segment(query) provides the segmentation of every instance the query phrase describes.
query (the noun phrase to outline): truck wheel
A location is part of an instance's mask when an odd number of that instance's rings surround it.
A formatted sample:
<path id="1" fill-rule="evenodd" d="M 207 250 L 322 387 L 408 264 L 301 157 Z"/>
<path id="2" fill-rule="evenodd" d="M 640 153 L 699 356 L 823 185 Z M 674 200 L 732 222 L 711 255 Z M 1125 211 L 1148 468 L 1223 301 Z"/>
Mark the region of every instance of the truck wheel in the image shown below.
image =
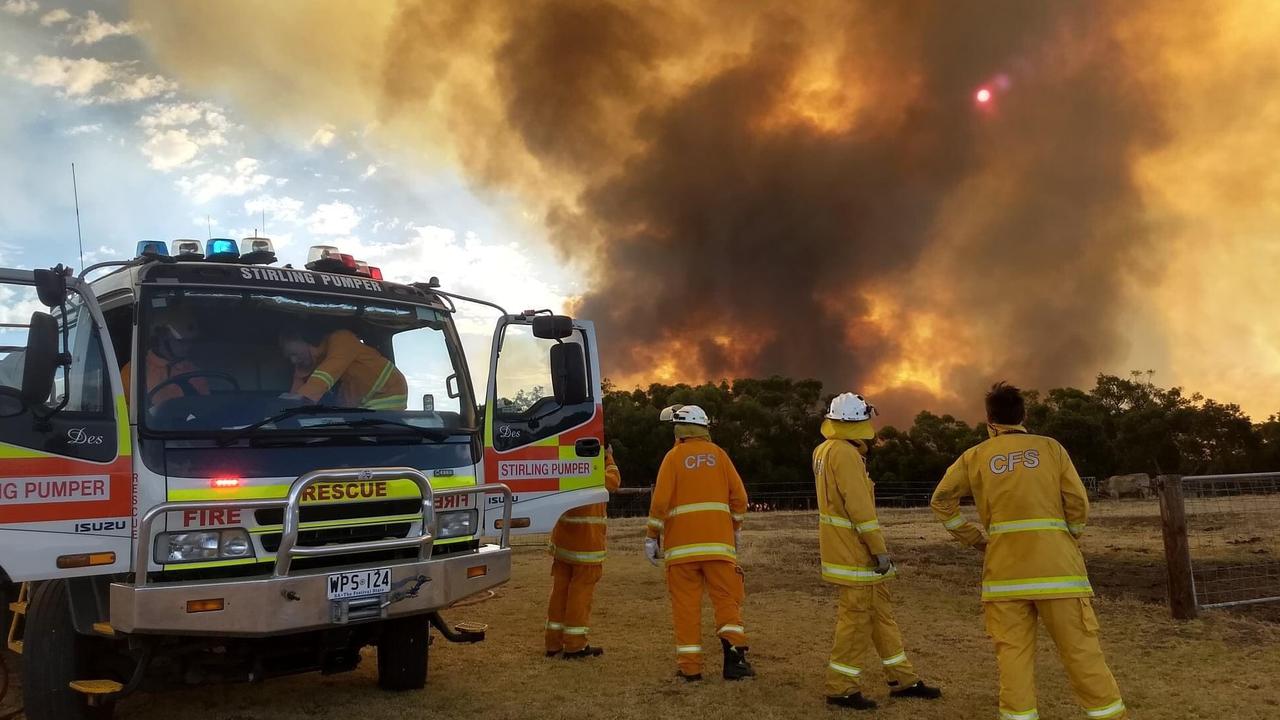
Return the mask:
<path id="1" fill-rule="evenodd" d="M 86 698 L 70 689 L 69 683 L 76 680 L 98 679 L 91 671 L 94 649 L 92 639 L 79 635 L 74 631 L 66 581 L 55 580 L 36 584 L 31 592 L 26 619 L 22 668 L 23 702 L 28 720 L 108 720 L 113 716 L 114 703 L 107 702 L 91 707 Z"/>
<path id="2" fill-rule="evenodd" d="M 418 690 L 425 686 L 428 674 L 429 636 L 429 619 L 425 616 L 411 616 L 385 621 L 377 647 L 378 684 L 381 689 L 392 691 Z"/>

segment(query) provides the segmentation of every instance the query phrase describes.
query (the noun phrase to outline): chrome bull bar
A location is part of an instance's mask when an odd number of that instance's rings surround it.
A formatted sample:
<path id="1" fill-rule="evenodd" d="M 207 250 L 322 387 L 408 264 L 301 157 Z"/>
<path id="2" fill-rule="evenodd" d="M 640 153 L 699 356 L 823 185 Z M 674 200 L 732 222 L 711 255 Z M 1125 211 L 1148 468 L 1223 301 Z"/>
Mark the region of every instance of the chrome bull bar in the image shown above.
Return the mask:
<path id="1" fill-rule="evenodd" d="M 513 496 L 507 485 L 496 483 L 438 490 L 433 490 L 427 477 L 422 471 L 404 466 L 366 469 L 332 469 L 312 471 L 301 476 L 293 482 L 286 497 L 278 499 L 167 502 L 154 506 L 143 515 L 140 523 L 135 561 L 135 585 L 141 587 L 147 584 L 154 540 L 152 530 L 156 519 L 169 513 L 196 510 L 251 510 L 284 508 L 282 530 L 272 575 L 277 578 L 288 576 L 294 558 L 324 557 L 414 548 L 418 551 L 417 562 L 430 561 L 435 540 L 435 497 L 501 493 L 504 499 L 500 549 L 510 548 L 510 530 Z M 296 545 L 301 522 L 301 501 L 305 490 L 316 483 L 329 482 L 393 480 L 410 479 L 418 486 L 421 497 L 421 523 L 418 534 L 410 537 L 311 547 Z M 478 522 L 482 529 L 485 502 L 477 502 Z"/>

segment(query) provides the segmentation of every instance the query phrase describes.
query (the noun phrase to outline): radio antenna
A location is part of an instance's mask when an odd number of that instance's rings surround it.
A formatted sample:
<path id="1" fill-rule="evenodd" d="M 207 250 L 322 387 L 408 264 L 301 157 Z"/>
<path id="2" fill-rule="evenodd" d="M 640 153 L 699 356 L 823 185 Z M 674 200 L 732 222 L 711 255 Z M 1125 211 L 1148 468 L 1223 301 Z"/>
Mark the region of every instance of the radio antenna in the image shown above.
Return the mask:
<path id="1" fill-rule="evenodd" d="M 207 222 L 207 238 L 212 240 L 211 229 L 211 216 L 207 214 L 206 218 Z"/>
<path id="2" fill-rule="evenodd" d="M 84 260 L 83 241 L 81 227 L 80 212 L 78 204 L 78 187 L 76 177 L 75 166 L 74 161 L 71 165 L 71 169 L 73 180 L 73 193 L 77 230 L 79 253 L 80 270 L 83 271 L 84 267 Z"/>

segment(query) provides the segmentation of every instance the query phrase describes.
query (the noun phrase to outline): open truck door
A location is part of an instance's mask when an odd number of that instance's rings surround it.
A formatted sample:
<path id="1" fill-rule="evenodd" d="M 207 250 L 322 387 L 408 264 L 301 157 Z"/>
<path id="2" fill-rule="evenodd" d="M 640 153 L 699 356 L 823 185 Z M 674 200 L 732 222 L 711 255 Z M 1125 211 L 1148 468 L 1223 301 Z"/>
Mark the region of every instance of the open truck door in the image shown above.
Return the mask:
<path id="1" fill-rule="evenodd" d="M 123 571 L 130 567 L 133 519 L 132 473 L 130 435 L 120 379 L 99 307 L 80 282 L 59 268 L 51 270 L 0 269 L 0 451 L 0 574 L 13 582 Z"/>
<path id="2" fill-rule="evenodd" d="M 604 473 L 602 390 L 593 324 L 549 314 L 504 315 L 494 332 L 484 416 L 484 481 L 506 484 L 514 494 L 512 530 L 519 533 L 549 533 L 565 510 L 607 501 Z M 501 496 L 491 495 L 484 526 L 491 533 L 501 521 Z"/>

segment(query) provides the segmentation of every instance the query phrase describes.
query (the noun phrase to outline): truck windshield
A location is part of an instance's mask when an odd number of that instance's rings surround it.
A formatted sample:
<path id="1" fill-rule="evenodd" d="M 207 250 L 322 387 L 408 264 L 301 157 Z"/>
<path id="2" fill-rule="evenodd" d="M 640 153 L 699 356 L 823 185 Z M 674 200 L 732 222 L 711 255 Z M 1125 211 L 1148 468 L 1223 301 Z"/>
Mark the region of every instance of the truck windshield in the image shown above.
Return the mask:
<path id="1" fill-rule="evenodd" d="M 279 415 L 279 419 L 251 429 L 253 435 L 315 432 L 320 425 L 328 432 L 354 432 L 363 436 L 393 434 L 435 437 L 433 433 L 412 433 L 414 427 L 448 432 L 469 431 L 475 424 L 474 407 L 457 337 L 447 312 L 423 305 L 298 292 L 185 287 L 144 289 L 139 316 L 137 360 L 121 369 L 132 402 L 139 403 L 139 424 L 148 431 L 185 435 L 226 434 Z M 309 405 L 307 412 L 283 412 Z"/>

